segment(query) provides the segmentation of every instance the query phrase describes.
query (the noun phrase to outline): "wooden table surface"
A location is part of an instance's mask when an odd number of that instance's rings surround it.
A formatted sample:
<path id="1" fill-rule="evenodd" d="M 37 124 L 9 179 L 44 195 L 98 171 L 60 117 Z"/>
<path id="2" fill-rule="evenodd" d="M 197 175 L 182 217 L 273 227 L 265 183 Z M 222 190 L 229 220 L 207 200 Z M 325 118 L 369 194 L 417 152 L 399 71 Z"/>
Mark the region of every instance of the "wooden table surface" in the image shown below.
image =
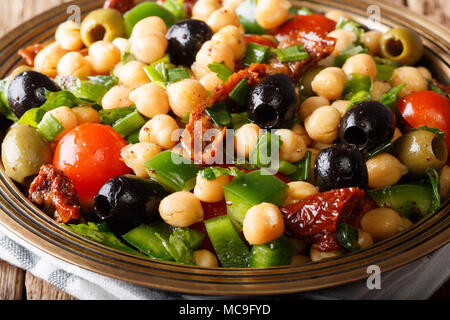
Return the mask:
<path id="1" fill-rule="evenodd" d="M 0 300 L 19 300 L 23 299 L 34 300 L 61 300 L 76 299 L 66 293 L 59 290 L 48 283 L 35 277 L 30 273 L 14 267 L 0 260 Z M 40 13 L 52 7 L 71 0 L 0 0 L 0 37 L 23 22 Z M 392 2 L 407 6 L 414 11 L 425 14 L 435 21 L 443 24 L 450 28 L 450 0 L 392 0 Z M 448 283 L 433 296 L 433 299 L 450 299 L 450 284 Z"/>

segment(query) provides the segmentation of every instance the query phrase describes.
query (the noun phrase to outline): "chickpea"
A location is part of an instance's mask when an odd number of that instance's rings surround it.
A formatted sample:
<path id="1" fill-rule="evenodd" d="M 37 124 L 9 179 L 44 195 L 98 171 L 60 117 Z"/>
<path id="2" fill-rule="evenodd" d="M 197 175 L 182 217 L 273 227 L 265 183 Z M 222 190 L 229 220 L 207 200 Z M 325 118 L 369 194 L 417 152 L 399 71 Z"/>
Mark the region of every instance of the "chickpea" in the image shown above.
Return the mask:
<path id="1" fill-rule="evenodd" d="M 370 54 L 374 56 L 378 56 L 380 55 L 381 41 L 382 33 L 378 31 L 368 31 L 363 34 L 362 39 L 363 44 L 369 49 Z"/>
<path id="2" fill-rule="evenodd" d="M 152 118 L 159 114 L 166 114 L 170 111 L 169 103 L 169 99 L 165 89 L 156 84 L 152 83 L 148 83 L 143 86 L 138 88 L 130 93 L 129 98 L 136 106 L 137 110 L 142 114 L 148 118 Z"/>
<path id="3" fill-rule="evenodd" d="M 310 250 L 310 257 L 311 261 L 315 262 L 320 261 L 326 259 L 334 258 L 342 256 L 345 254 L 345 251 L 342 249 L 325 252 L 320 251 L 312 246 Z"/>
<path id="4" fill-rule="evenodd" d="M 305 143 L 305 144 L 307 147 L 311 145 L 312 141 L 312 140 L 308 135 L 305 128 L 299 124 L 295 124 L 292 128 L 292 130 L 293 132 L 301 137 Z"/>
<path id="5" fill-rule="evenodd" d="M 313 112 L 305 121 L 305 128 L 309 136 L 314 140 L 323 143 L 331 143 L 337 138 L 338 134 L 338 128 L 341 118 L 339 111 L 335 108 L 330 106 L 326 106 L 318 109 Z"/>
<path id="6" fill-rule="evenodd" d="M 372 57 L 368 54 L 358 54 L 353 56 L 346 60 L 342 68 L 346 75 L 348 76 L 352 74 L 358 74 L 368 76 L 373 79 L 377 76 L 378 72 L 376 65 L 376 63 Z"/>
<path id="7" fill-rule="evenodd" d="M 124 63 L 123 62 L 119 62 L 114 68 L 112 72 L 113 75 L 119 78 L 120 77 L 120 73 L 122 70 L 124 66 Z"/>
<path id="8" fill-rule="evenodd" d="M 204 214 L 201 202 L 192 193 L 185 191 L 181 191 L 171 194 L 162 200 L 159 207 L 159 212 L 162 219 L 170 225 L 177 227 L 188 227 L 198 222 L 202 222 L 204 218 Z"/>
<path id="9" fill-rule="evenodd" d="M 391 85 L 387 82 L 377 80 L 373 82 L 372 91 L 371 89 L 372 98 L 374 101 L 378 101 L 381 100 L 382 96 L 391 89 Z"/>
<path id="10" fill-rule="evenodd" d="M 325 14 L 326 17 L 338 23 L 341 18 L 347 18 L 348 20 L 352 20 L 352 17 L 347 13 L 343 11 L 339 10 L 331 10 Z"/>
<path id="11" fill-rule="evenodd" d="M 402 224 L 401 218 L 399 214 L 395 211 L 389 208 L 378 208 L 370 211 L 365 214 L 362 218 L 360 223 L 363 230 L 371 235 L 375 241 L 381 241 L 386 239 L 392 236 L 398 232 Z"/>
<path id="12" fill-rule="evenodd" d="M 148 173 L 144 165 L 146 161 L 152 158 L 158 154 L 162 151 L 161 147 L 155 144 L 147 142 L 141 142 L 136 144 L 125 146 L 121 151 L 121 159 L 138 177 L 143 178 L 148 178 Z"/>
<path id="13" fill-rule="evenodd" d="M 223 187 L 228 184 L 230 180 L 229 176 L 224 175 L 217 178 L 211 181 L 201 177 L 197 176 L 196 184 L 194 190 L 194 195 L 200 200 L 207 203 L 215 203 L 224 200 L 224 192 Z"/>
<path id="14" fill-rule="evenodd" d="M 388 186 L 395 185 L 401 178 L 403 176 L 408 173 L 407 167 L 400 162 L 397 158 L 388 153 L 382 153 L 368 160 L 366 163 L 368 174 L 369 187 L 374 189 Z"/>
<path id="15" fill-rule="evenodd" d="M 239 18 L 235 12 L 231 10 L 222 7 L 222 8 L 218 9 L 211 13 L 207 20 L 207 24 L 210 26 L 214 33 L 218 32 L 221 29 L 227 26 L 231 25 L 235 26 L 239 26 L 240 22 Z"/>
<path id="16" fill-rule="evenodd" d="M 167 32 L 167 27 L 164 21 L 160 17 L 156 16 L 150 16 L 139 21 L 133 28 L 132 33 L 130 39 L 140 39 L 153 34 L 151 32 L 156 31 L 166 35 Z"/>
<path id="17" fill-rule="evenodd" d="M 131 38 L 131 47 L 130 52 L 140 61 L 147 64 L 150 64 L 158 60 L 163 57 L 166 51 L 168 44 L 168 42 L 164 34 L 158 31 L 149 31 L 146 35 L 140 38 Z"/>
<path id="18" fill-rule="evenodd" d="M 234 11 L 246 0 L 223 0 L 222 3 L 224 8 L 228 9 L 232 11 Z"/>
<path id="19" fill-rule="evenodd" d="M 306 145 L 301 136 L 295 134 L 292 130 L 286 129 L 279 129 L 274 133 L 281 137 L 282 143 L 280 149 L 280 160 L 284 160 L 293 163 L 297 162 L 304 158 L 306 151 Z"/>
<path id="20" fill-rule="evenodd" d="M 160 146 L 166 150 L 170 149 L 176 145 L 177 141 L 173 137 L 175 131 L 179 129 L 177 122 L 170 116 L 166 114 L 159 114 L 149 121 L 142 127 L 140 131 L 139 138 L 140 142 L 150 142 L 156 144 Z"/>
<path id="21" fill-rule="evenodd" d="M 235 149 L 238 157 L 243 158 L 248 158 L 255 148 L 257 144 L 259 138 L 262 133 L 262 131 L 260 127 L 253 123 L 249 123 L 244 125 L 236 131 L 235 136 Z"/>
<path id="22" fill-rule="evenodd" d="M 251 207 L 247 212 L 244 218 L 243 225 L 243 233 L 246 240 L 253 245 L 263 244 L 278 239 L 283 235 L 285 227 L 281 213 L 278 207 L 270 203 L 261 203 L 261 204 Z"/>
<path id="23" fill-rule="evenodd" d="M 286 21 L 289 17 L 289 10 L 291 7 L 290 1 L 284 0 L 258 0 L 255 11 L 255 17 L 258 24 L 263 28 L 268 30 L 273 29 L 278 27 Z"/>
<path id="24" fill-rule="evenodd" d="M 199 81 L 207 91 L 212 91 L 216 89 L 222 82 L 223 81 L 219 78 L 218 77 L 216 73 L 210 72 L 203 76 Z"/>
<path id="25" fill-rule="evenodd" d="M 76 114 L 70 108 L 66 106 L 62 106 L 49 111 L 44 115 L 43 120 L 45 120 L 51 115 L 65 128 L 64 132 L 59 135 L 56 140 L 57 140 L 66 132 L 78 126 L 78 120 Z"/>
<path id="26" fill-rule="evenodd" d="M 296 181 L 288 183 L 288 194 L 284 204 L 286 206 L 296 203 L 310 196 L 318 193 L 318 192 L 317 188 L 313 185 L 307 182 L 299 181 Z"/>
<path id="27" fill-rule="evenodd" d="M 208 91 L 203 87 L 199 81 L 191 79 L 185 79 L 178 82 L 170 84 L 166 88 L 170 106 L 171 110 L 180 118 L 184 117 L 193 110 L 193 108 L 203 101 L 208 97 Z"/>
<path id="28" fill-rule="evenodd" d="M 201 79 L 210 73 L 211 73 L 211 70 L 207 67 L 203 66 L 199 63 L 198 62 L 194 62 L 191 66 L 191 70 L 195 78 L 196 79 L 200 80 Z"/>
<path id="29" fill-rule="evenodd" d="M 130 61 L 122 67 L 118 76 L 121 83 L 130 88 L 135 89 L 144 85 L 150 82 L 149 78 L 144 70 L 145 64 L 137 61 Z"/>
<path id="30" fill-rule="evenodd" d="M 55 42 L 46 47 L 39 52 L 36 56 L 34 62 L 34 66 L 35 70 L 44 74 L 52 78 L 56 77 L 58 73 L 57 68 L 60 60 L 67 52 L 66 50 L 62 49 L 59 43 Z"/>
<path id="31" fill-rule="evenodd" d="M 337 39 L 335 47 L 333 52 L 333 56 L 335 57 L 341 54 L 352 47 L 353 43 L 357 41 L 357 35 L 353 32 L 348 30 L 342 29 L 338 29 L 329 33 L 327 36 L 330 37 Z"/>
<path id="32" fill-rule="evenodd" d="M 89 49 L 89 56 L 94 72 L 101 74 L 107 74 L 113 69 L 116 64 L 120 62 L 121 58 L 121 53 L 119 49 L 114 45 L 110 42 L 104 41 L 98 41 L 93 44 Z"/>
<path id="33" fill-rule="evenodd" d="M 409 218 L 405 217 L 401 217 L 401 222 L 400 231 L 401 231 L 405 230 L 413 225 L 412 221 Z"/>
<path id="34" fill-rule="evenodd" d="M 230 47 L 234 54 L 234 60 L 237 61 L 241 59 L 244 55 L 246 51 L 247 45 L 246 47 L 246 42 L 243 36 L 243 32 L 236 26 L 232 25 L 228 25 L 219 30 L 211 39 L 213 41 L 221 42 L 226 44 Z"/>
<path id="35" fill-rule="evenodd" d="M 426 68 L 422 66 L 420 66 L 416 68 L 422 73 L 422 75 L 426 78 L 424 79 L 432 80 L 432 75 L 430 71 Z"/>
<path id="36" fill-rule="evenodd" d="M 314 97 L 310 97 L 303 101 L 304 102 L 300 105 L 299 112 L 300 119 L 303 121 L 317 109 L 324 106 L 328 106 L 331 104 L 330 103 L 327 98 L 326 98 L 322 96 L 312 96 Z"/>
<path id="37" fill-rule="evenodd" d="M 447 164 L 441 169 L 440 174 L 440 197 L 443 199 L 447 199 L 450 194 L 450 168 Z"/>
<path id="38" fill-rule="evenodd" d="M 391 85 L 394 87 L 402 84 L 406 84 L 406 87 L 401 90 L 398 97 L 403 97 L 413 92 L 421 91 L 425 91 L 428 87 L 428 83 L 422 73 L 417 68 L 406 66 L 400 67 L 395 69 L 392 76 L 391 81 Z"/>
<path id="39" fill-rule="evenodd" d="M 89 123 L 101 123 L 101 118 L 98 111 L 91 107 L 74 107 L 76 108 L 72 108 L 72 110 L 75 114 L 78 120 L 78 124 Z"/>
<path id="40" fill-rule="evenodd" d="M 365 249 L 373 245 L 374 243 L 372 236 L 368 233 L 362 230 L 358 230 L 358 243 L 360 247 L 360 249 Z"/>
<path id="41" fill-rule="evenodd" d="M 92 74 L 92 68 L 88 60 L 85 59 L 80 53 L 76 52 L 69 52 L 62 57 L 58 63 L 57 67 L 58 75 L 63 76 L 73 76 L 77 77 L 81 79 L 85 79 Z"/>
<path id="42" fill-rule="evenodd" d="M 107 92 L 104 96 L 102 100 L 102 105 L 103 109 L 114 109 L 132 106 L 133 104 L 129 97 L 132 91 L 133 90 L 125 86 L 116 85 Z"/>
<path id="43" fill-rule="evenodd" d="M 318 152 L 324 149 L 331 147 L 333 145 L 330 143 L 324 143 L 317 141 L 313 141 L 310 147 L 314 150 L 318 150 L 316 151 Z"/>
<path id="44" fill-rule="evenodd" d="M 73 51 L 77 51 L 83 49 L 83 43 L 81 37 L 80 28 L 76 22 L 70 20 L 61 24 L 57 29 L 55 35 L 56 40 L 64 50 Z"/>
<path id="45" fill-rule="evenodd" d="M 391 142 L 393 142 L 402 136 L 402 133 L 398 127 L 396 127 L 394 131 L 393 138 L 392 136 Z"/>
<path id="46" fill-rule="evenodd" d="M 115 38 L 112 42 L 121 52 L 122 57 L 125 54 L 130 52 L 131 48 L 131 42 L 129 39 L 121 38 Z"/>
<path id="47" fill-rule="evenodd" d="M 334 67 L 330 67 L 323 70 L 316 75 L 311 84 L 313 90 L 317 95 L 322 96 L 331 101 L 339 99 L 342 95 L 347 79 L 345 74 L 342 69 Z"/>
<path id="48" fill-rule="evenodd" d="M 194 4 L 192 11 L 192 18 L 195 19 L 201 20 L 206 22 L 211 14 L 215 11 L 221 8 L 220 2 L 216 0 L 200 0 Z"/>
<path id="49" fill-rule="evenodd" d="M 300 265 L 308 263 L 311 261 L 309 256 L 305 255 L 293 255 L 291 259 L 291 265 Z"/>
<path id="50" fill-rule="evenodd" d="M 344 116 L 346 112 L 349 108 L 350 102 L 349 100 L 336 100 L 330 105 L 335 108 L 339 111 L 339 112 L 342 118 Z"/>
<path id="51" fill-rule="evenodd" d="M 218 260 L 215 254 L 208 250 L 198 250 L 194 252 L 194 258 L 196 262 L 197 266 L 209 268 L 216 268 L 220 265 L 219 264 Z"/>
<path id="52" fill-rule="evenodd" d="M 207 73 L 211 72 L 208 67 L 208 65 L 215 62 L 219 63 L 223 63 L 233 72 L 235 67 L 234 59 L 234 55 L 233 51 L 227 44 L 211 40 L 204 43 L 199 51 L 196 56 L 196 62 L 200 68 L 203 68 L 203 70 L 208 70 Z M 205 74 L 200 74 L 200 79 L 203 75 Z"/>

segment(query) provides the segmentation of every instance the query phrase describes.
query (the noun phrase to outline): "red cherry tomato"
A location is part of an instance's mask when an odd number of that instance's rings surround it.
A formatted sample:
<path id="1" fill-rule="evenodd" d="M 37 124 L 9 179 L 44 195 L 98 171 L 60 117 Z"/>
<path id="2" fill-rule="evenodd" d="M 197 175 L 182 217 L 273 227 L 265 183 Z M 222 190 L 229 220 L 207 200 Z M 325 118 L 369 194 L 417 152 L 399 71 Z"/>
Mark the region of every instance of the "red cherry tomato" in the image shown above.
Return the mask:
<path id="1" fill-rule="evenodd" d="M 247 46 L 249 42 L 250 43 L 254 43 L 275 48 L 277 47 L 275 43 L 269 39 L 262 36 L 256 35 L 244 35 L 244 39 L 245 39 Z"/>
<path id="2" fill-rule="evenodd" d="M 320 14 L 314 14 L 312 15 L 295 15 L 292 20 L 286 23 L 282 26 L 271 33 L 273 35 L 280 41 L 285 38 L 294 36 L 295 38 L 300 32 L 307 33 L 315 33 L 319 35 L 324 36 L 328 33 L 334 30 L 336 26 L 336 22 Z"/>
<path id="3" fill-rule="evenodd" d="M 64 172 L 73 182 L 76 190 L 81 200 L 88 200 L 93 198 L 107 181 L 113 177 L 130 173 L 130 169 L 120 160 L 120 153 L 122 148 L 127 145 L 126 141 L 109 126 L 98 124 L 94 124 L 86 123 L 79 126 L 65 134 L 57 144 L 53 161 L 54 166 Z"/>
<path id="4" fill-rule="evenodd" d="M 398 103 L 398 109 L 409 127 L 416 128 L 427 125 L 425 126 L 436 128 L 441 130 L 445 133 L 447 149 L 450 150 L 450 100 L 442 95 L 432 91 L 421 91 L 412 93 L 402 98 Z"/>

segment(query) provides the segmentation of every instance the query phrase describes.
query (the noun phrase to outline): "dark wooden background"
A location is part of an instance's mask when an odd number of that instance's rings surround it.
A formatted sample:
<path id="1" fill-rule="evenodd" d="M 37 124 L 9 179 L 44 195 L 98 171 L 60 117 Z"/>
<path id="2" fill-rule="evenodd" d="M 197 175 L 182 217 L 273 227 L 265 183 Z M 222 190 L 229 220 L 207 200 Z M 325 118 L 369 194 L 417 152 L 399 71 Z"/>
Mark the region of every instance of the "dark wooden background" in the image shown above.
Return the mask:
<path id="1" fill-rule="evenodd" d="M 48 283 L 35 277 L 30 273 L 14 267 L 0 260 L 0 300 L 19 300 L 23 299 L 34 300 L 68 300 L 74 298 L 66 293 L 59 290 Z M 10 30 L 36 15 L 50 8 L 71 0 L 0 0 L 0 38 Z M 395 3 L 409 7 L 410 9 L 430 17 L 433 21 L 438 22 L 450 28 L 450 0 L 392 0 L 387 2 Z M 434 295 L 432 299 L 450 299 L 450 284 L 449 282 Z"/>

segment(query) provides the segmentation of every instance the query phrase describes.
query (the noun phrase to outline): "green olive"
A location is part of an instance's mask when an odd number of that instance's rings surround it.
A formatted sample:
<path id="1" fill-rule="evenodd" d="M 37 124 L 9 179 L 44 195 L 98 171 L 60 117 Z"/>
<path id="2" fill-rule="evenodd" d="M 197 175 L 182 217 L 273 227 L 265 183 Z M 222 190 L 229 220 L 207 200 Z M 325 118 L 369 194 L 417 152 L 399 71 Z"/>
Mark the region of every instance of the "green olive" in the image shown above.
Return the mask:
<path id="1" fill-rule="evenodd" d="M 401 27 L 397 27 L 390 30 L 383 35 L 381 39 L 381 52 L 382 56 L 398 63 L 408 65 L 414 65 L 423 56 L 424 49 L 422 41 L 417 33 L 413 30 Z"/>
<path id="2" fill-rule="evenodd" d="M 447 163 L 448 153 L 445 141 L 439 134 L 425 129 L 420 129 L 418 130 L 413 130 L 396 140 L 394 144 L 394 153 L 398 160 L 408 167 L 408 175 L 418 178 L 426 176 L 426 168 L 433 168 L 437 170 L 441 169 Z"/>
<path id="3" fill-rule="evenodd" d="M 29 126 L 22 125 L 18 125 L 11 128 L 4 138 L 2 145 L 2 162 L 7 173 L 14 181 L 24 184 L 25 178 L 38 174 L 42 164 L 51 163 L 52 159 L 52 150 L 50 144 L 36 129 Z"/>
<path id="4" fill-rule="evenodd" d="M 302 94 L 302 95 L 307 96 L 307 97 L 316 95 L 313 90 L 311 84 L 313 81 L 316 75 L 321 71 L 325 69 L 325 67 L 315 67 L 310 69 L 305 73 L 303 74 L 301 79 L 300 82 L 300 86 Z"/>
<path id="5" fill-rule="evenodd" d="M 90 47 L 94 43 L 101 40 L 112 42 L 116 38 L 121 37 L 125 37 L 126 33 L 123 16 L 117 11 L 113 9 L 97 9 L 88 14 L 83 21 L 81 27 L 81 34 L 82 40 L 86 47 Z"/>

